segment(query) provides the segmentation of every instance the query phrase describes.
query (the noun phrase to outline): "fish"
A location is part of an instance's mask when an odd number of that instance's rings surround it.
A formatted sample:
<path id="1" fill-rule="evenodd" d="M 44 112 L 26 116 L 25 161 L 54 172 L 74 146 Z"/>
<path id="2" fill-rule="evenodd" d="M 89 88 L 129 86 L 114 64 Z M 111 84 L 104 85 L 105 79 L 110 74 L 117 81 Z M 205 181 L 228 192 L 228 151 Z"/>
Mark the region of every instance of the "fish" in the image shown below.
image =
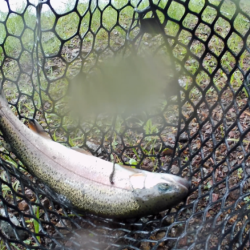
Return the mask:
<path id="1" fill-rule="evenodd" d="M 30 173 L 48 186 L 53 195 L 55 195 L 63 205 L 76 211 L 86 214 L 92 214 L 107 218 L 116 218 L 121 219 L 136 218 L 158 213 L 172 207 L 180 202 L 188 195 L 190 187 L 190 182 L 184 178 L 175 175 L 164 173 L 155 173 L 139 169 L 135 169 L 128 166 L 122 166 L 99 158 L 92 155 L 74 150 L 50 139 L 50 137 L 44 133 L 42 126 L 34 120 L 30 120 L 30 129 L 15 116 L 11 110 L 2 89 L 0 93 L 0 128 L 6 141 L 10 146 L 13 153 L 19 158 Z"/>

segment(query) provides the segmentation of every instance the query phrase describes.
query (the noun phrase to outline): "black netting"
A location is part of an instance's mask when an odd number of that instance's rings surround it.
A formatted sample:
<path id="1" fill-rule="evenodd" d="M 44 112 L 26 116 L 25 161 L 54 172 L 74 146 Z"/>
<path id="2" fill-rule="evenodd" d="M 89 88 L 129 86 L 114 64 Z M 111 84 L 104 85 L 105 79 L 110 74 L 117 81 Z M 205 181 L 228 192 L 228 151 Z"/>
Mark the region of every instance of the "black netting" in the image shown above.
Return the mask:
<path id="1" fill-rule="evenodd" d="M 24 166 L 11 151 L 1 135 L 0 148 L 1 159 L 0 182 L 1 249 L 190 249 L 249 249 L 250 151 L 250 141 L 249 60 L 250 0 L 168 0 L 130 1 L 126 0 L 92 1 L 77 0 L 66 3 L 59 1 L 39 1 L 37 5 L 31 0 L 17 2 L 0 0 L 0 79 L 13 112 L 25 123 L 28 117 L 36 118 L 54 140 L 71 147 L 75 146 L 83 148 L 104 159 L 151 171 L 173 173 L 191 180 L 192 186 L 189 196 L 177 206 L 158 214 L 130 220 L 107 219 L 92 215 L 80 214 L 64 206 L 46 186 L 25 170 Z M 149 51 L 167 58 L 173 75 L 170 86 L 177 86 L 178 92 L 168 94 L 169 88 L 165 89 L 165 96 L 171 96 L 157 104 L 154 108 L 140 113 L 120 113 L 113 116 L 101 115 L 83 120 L 72 119 L 64 108 L 74 77 L 89 76 L 106 58 L 123 57 L 132 54 L 142 55 Z"/>

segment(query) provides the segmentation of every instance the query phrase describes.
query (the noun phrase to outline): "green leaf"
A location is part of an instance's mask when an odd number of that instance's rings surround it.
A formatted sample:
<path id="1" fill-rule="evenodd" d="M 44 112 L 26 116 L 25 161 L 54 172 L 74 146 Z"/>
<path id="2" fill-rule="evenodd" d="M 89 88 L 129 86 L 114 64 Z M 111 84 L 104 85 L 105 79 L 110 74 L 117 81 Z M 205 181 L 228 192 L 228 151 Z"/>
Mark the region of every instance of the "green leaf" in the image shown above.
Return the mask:
<path id="1" fill-rule="evenodd" d="M 39 232 L 39 222 L 38 224 L 37 220 L 33 219 L 35 220 L 33 220 L 35 233 L 38 234 Z M 35 214 L 37 219 L 39 220 L 39 216 L 40 218 L 39 213 L 39 207 L 34 206 L 33 210 Z M 36 236 L 37 239 L 40 243 L 40 236 Z"/>

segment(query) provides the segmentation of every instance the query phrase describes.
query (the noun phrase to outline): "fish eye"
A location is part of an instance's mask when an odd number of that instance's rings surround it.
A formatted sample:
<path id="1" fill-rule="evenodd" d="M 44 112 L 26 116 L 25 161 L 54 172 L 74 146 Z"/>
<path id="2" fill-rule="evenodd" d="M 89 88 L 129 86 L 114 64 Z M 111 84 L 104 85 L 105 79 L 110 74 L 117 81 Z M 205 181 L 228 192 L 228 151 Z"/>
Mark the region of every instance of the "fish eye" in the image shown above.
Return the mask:
<path id="1" fill-rule="evenodd" d="M 164 191 L 168 190 L 169 189 L 169 185 L 166 183 L 162 183 L 158 184 L 158 186 L 159 190 Z"/>

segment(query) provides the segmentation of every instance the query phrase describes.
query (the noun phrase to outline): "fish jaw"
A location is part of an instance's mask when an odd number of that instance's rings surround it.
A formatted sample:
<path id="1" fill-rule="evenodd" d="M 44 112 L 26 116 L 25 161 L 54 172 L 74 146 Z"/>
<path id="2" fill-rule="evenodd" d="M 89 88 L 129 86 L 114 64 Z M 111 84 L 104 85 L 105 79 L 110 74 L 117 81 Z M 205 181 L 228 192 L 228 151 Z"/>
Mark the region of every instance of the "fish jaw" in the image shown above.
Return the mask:
<path id="1" fill-rule="evenodd" d="M 166 179 L 166 181 L 168 181 L 172 180 L 172 184 L 173 183 L 177 184 L 180 189 L 182 189 L 182 192 L 185 192 L 185 190 L 188 194 L 190 187 L 190 182 L 183 178 L 175 175 L 169 174 L 162 174 L 162 179 Z"/>
<path id="2" fill-rule="evenodd" d="M 140 175 L 134 176 L 133 180 L 130 182 L 134 190 L 135 198 L 139 205 L 142 209 L 141 213 L 146 215 L 153 211 L 156 213 L 160 212 L 172 207 L 172 206 L 176 205 L 184 199 L 188 194 L 190 187 L 189 182 L 183 178 L 171 174 L 155 173 L 146 172 L 144 176 Z M 137 178 L 137 183 L 135 179 L 135 178 Z"/>

